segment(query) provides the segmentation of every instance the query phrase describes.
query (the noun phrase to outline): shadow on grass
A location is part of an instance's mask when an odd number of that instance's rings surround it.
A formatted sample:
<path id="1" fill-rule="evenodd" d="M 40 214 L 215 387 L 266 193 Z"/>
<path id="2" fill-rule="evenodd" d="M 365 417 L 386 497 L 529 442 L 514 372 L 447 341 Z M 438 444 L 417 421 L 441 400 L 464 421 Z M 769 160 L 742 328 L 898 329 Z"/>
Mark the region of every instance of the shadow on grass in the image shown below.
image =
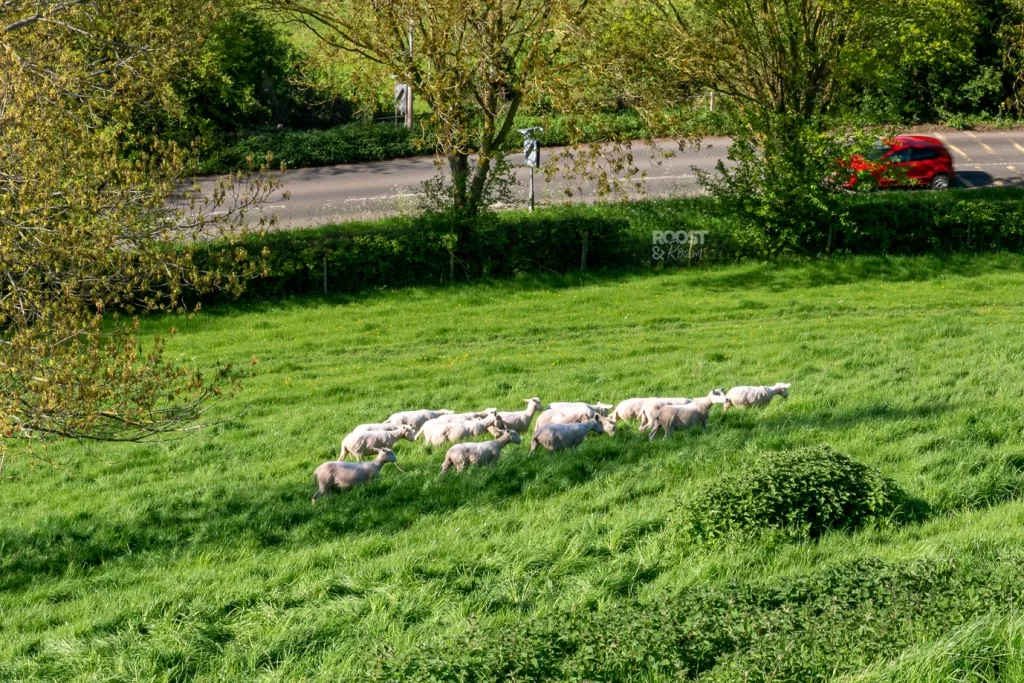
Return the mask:
<path id="1" fill-rule="evenodd" d="M 393 533 L 405 530 L 428 516 L 441 516 L 469 506 L 483 516 L 515 498 L 534 500 L 560 495 L 614 470 L 637 463 L 644 451 L 639 448 L 623 448 L 609 440 L 594 440 L 575 453 L 528 456 L 528 445 L 508 450 L 496 467 L 475 469 L 463 474 L 439 475 L 439 458 L 431 458 L 428 470 L 421 457 L 407 476 L 388 467 L 377 482 L 360 489 L 331 496 L 314 505 L 309 501 L 315 489 L 311 471 L 270 486 L 254 486 L 250 481 L 179 493 L 168 491 L 166 498 L 140 498 L 139 510 L 115 519 L 82 511 L 69 515 L 47 517 L 30 530 L 0 527 L 0 590 L 8 591 L 27 588 L 35 578 L 88 570 L 141 553 L 245 547 L 256 550 L 286 546 L 306 548 L 328 539 L 374 531 Z"/>
<path id="2" fill-rule="evenodd" d="M 510 279 L 498 279 L 402 288 L 405 295 L 431 300 L 440 294 L 457 293 L 486 303 L 489 297 L 525 292 L 572 289 L 649 278 L 678 277 L 680 289 L 705 289 L 712 292 L 774 293 L 863 282 L 920 282 L 948 275 L 972 278 L 1003 271 L 1020 271 L 1024 266 L 1024 258 L 1014 254 L 1003 254 L 906 257 L 840 257 L 752 264 L 718 264 L 655 270 L 647 268 L 617 269 L 580 272 L 567 275 L 547 274 L 529 274 Z M 304 308 L 325 305 L 344 305 L 373 302 L 391 297 L 397 291 L 383 288 L 348 294 L 296 296 L 257 302 L 242 302 L 204 307 L 204 313 L 213 317 Z"/>

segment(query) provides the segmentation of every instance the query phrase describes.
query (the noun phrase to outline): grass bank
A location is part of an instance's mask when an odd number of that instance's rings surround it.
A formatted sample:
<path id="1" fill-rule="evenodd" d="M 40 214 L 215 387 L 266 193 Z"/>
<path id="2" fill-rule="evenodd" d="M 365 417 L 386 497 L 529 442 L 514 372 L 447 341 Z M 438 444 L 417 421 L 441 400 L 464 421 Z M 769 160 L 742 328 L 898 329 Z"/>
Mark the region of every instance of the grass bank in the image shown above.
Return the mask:
<path id="1" fill-rule="evenodd" d="M 1024 430 L 1023 257 L 993 255 L 941 258 L 853 258 L 785 265 L 736 265 L 671 272 L 538 277 L 229 308 L 147 321 L 147 334 L 178 328 L 169 352 L 198 363 L 258 361 L 243 392 L 218 406 L 213 417 L 237 419 L 178 441 L 141 447 L 54 443 L 44 455 L 68 462 L 67 471 L 9 458 L 0 489 L 0 680 L 447 680 L 563 680 L 582 671 L 593 679 L 820 680 L 914 680 L 934 662 L 954 671 L 1020 670 L 1017 576 L 1024 565 Z M 529 457 L 526 446 L 510 447 L 496 467 L 438 477 L 442 452 L 403 442 L 396 449 L 405 475 L 389 467 L 373 486 L 312 506 L 312 469 L 332 457 L 348 428 L 414 406 L 518 408 L 524 398 L 615 401 L 635 395 L 700 395 L 715 385 L 792 381 L 792 396 L 761 411 L 713 413 L 709 429 L 650 444 L 629 425 L 613 438 L 593 438 L 576 452 Z M 763 540 L 705 547 L 681 535 L 677 510 L 706 487 L 768 452 L 824 443 L 880 470 L 930 509 L 922 523 L 826 535 L 816 544 Z"/>

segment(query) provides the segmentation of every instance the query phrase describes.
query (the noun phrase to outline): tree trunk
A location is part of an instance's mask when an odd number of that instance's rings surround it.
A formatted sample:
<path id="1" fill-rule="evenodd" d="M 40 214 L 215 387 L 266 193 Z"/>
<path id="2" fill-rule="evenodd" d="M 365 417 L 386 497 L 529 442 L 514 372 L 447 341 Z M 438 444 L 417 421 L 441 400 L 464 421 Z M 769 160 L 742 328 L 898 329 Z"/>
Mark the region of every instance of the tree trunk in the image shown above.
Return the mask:
<path id="1" fill-rule="evenodd" d="M 452 196 L 455 210 L 461 210 L 469 207 L 468 202 L 467 189 L 469 181 L 469 166 L 468 155 L 464 153 L 449 154 L 449 166 L 452 177 Z"/>

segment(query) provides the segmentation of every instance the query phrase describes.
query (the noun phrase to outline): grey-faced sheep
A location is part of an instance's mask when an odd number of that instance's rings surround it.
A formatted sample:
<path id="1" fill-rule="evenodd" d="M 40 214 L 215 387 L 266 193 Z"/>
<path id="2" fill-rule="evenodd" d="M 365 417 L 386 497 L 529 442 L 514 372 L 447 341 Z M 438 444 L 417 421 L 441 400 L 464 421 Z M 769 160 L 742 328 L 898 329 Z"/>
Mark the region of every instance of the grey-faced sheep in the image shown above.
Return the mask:
<path id="1" fill-rule="evenodd" d="M 682 404 L 671 404 L 663 406 L 653 418 L 650 425 L 651 431 L 649 441 L 653 441 L 659 429 L 663 430 L 665 438 L 669 438 L 675 429 L 687 429 L 699 426 L 706 427 L 708 417 L 711 407 L 715 404 L 724 404 L 726 399 L 723 391 L 719 389 L 714 389 L 705 397 L 696 399 L 688 403 Z"/>
<path id="2" fill-rule="evenodd" d="M 575 448 L 582 444 L 589 433 L 615 435 L 615 424 L 609 419 L 599 415 L 593 419 L 585 422 L 558 424 L 549 424 L 536 428 L 533 434 L 530 451 L 531 455 L 540 446 L 552 452 L 569 448 Z"/>
<path id="3" fill-rule="evenodd" d="M 417 437 L 422 436 L 427 446 L 434 446 L 449 442 L 457 442 L 476 437 L 488 432 L 497 437 L 505 426 L 497 415 L 493 414 L 483 419 L 467 420 L 456 422 L 440 422 L 430 421 L 422 427 Z"/>
<path id="4" fill-rule="evenodd" d="M 346 460 L 350 454 L 358 461 L 363 455 L 375 452 L 383 448 L 392 448 L 399 439 L 414 440 L 414 429 L 408 425 L 403 425 L 394 431 L 370 431 L 354 432 L 345 437 L 342 444 L 339 460 Z"/>
<path id="5" fill-rule="evenodd" d="M 499 437 L 495 440 L 483 442 L 456 444 L 447 451 L 441 467 L 441 475 L 453 466 L 460 474 L 465 468 L 476 465 L 486 465 L 497 461 L 503 448 L 510 443 L 518 444 L 522 442 L 516 430 L 508 430 L 500 433 Z"/>
<path id="6" fill-rule="evenodd" d="M 639 424 L 639 429 L 644 430 L 648 428 L 653 418 L 662 407 L 669 405 L 680 405 L 688 403 L 693 400 L 689 398 L 679 397 L 677 398 L 650 398 L 645 400 L 640 409 L 639 414 L 640 419 Z"/>
<path id="7" fill-rule="evenodd" d="M 386 420 L 384 424 L 393 425 L 408 425 L 417 430 L 427 421 L 445 415 L 449 415 L 454 412 L 450 410 L 434 410 L 425 409 L 421 410 L 404 411 L 393 414 Z"/>
<path id="8" fill-rule="evenodd" d="M 569 409 L 588 408 L 600 415 L 607 416 L 609 411 L 615 406 L 601 403 L 593 404 L 582 402 L 553 402 L 547 406 L 547 409 L 561 411 Z"/>
<path id="9" fill-rule="evenodd" d="M 528 430 L 536 412 L 542 409 L 542 404 L 539 398 L 535 397 L 530 399 L 526 399 L 527 406 L 526 410 L 522 411 L 499 412 L 497 415 L 505 425 L 507 429 L 523 432 Z"/>
<path id="10" fill-rule="evenodd" d="M 383 466 L 387 463 L 396 463 L 396 456 L 390 448 L 382 448 L 377 451 L 377 456 L 373 461 L 352 463 L 340 461 L 332 461 L 321 464 L 315 471 L 314 476 L 318 485 L 318 489 L 311 499 L 315 504 L 321 496 L 329 494 L 337 490 L 347 490 L 368 483 L 378 476 Z"/>
<path id="11" fill-rule="evenodd" d="M 755 406 L 765 406 L 769 404 L 774 396 L 778 395 L 788 399 L 788 391 L 791 385 L 787 383 L 777 383 L 772 386 L 740 386 L 734 387 L 728 391 L 723 411 L 733 406 L 740 408 Z"/>

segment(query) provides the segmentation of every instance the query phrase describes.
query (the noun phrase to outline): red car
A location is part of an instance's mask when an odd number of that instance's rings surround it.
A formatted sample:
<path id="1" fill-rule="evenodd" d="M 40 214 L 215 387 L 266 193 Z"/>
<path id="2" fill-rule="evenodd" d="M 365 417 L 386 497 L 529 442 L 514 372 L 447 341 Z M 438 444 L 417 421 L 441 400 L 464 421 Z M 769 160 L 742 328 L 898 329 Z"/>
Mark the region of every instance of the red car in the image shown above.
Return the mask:
<path id="1" fill-rule="evenodd" d="M 937 190 L 947 189 L 955 178 L 952 156 L 942 142 L 934 137 L 918 135 L 900 135 L 879 144 L 874 152 L 864 155 L 854 155 L 849 164 L 850 170 L 871 172 L 880 187 L 927 187 Z M 857 178 L 853 176 L 845 186 L 850 189 L 856 184 Z"/>

